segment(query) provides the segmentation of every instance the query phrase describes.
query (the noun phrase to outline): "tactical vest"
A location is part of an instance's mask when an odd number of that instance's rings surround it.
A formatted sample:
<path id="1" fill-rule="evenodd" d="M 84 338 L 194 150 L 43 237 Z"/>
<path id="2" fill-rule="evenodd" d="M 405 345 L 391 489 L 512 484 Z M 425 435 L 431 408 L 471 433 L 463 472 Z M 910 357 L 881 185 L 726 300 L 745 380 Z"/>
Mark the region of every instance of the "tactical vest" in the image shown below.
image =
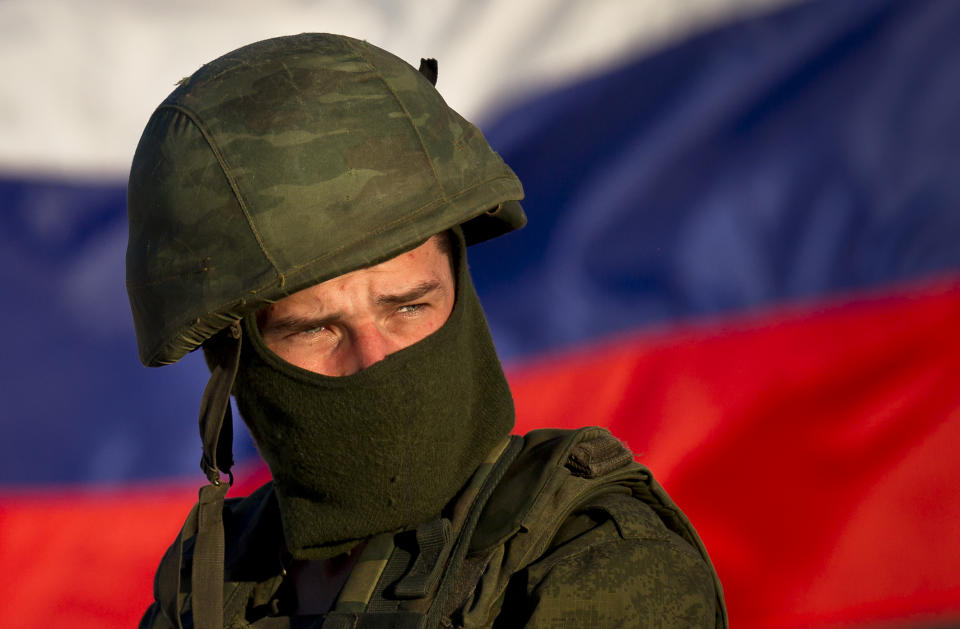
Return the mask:
<path id="1" fill-rule="evenodd" d="M 712 573 L 716 595 L 716 627 L 727 629 L 727 616 L 720 582 L 700 538 L 687 519 L 645 467 L 633 461 L 633 454 L 605 429 L 594 427 L 577 430 L 536 430 L 523 437 L 511 436 L 494 450 L 442 517 L 409 530 L 378 535 L 368 540 L 330 612 L 317 616 L 289 616 L 277 607 L 277 593 L 285 577 L 277 556 L 260 550 L 255 540 L 281 537 L 277 518 L 263 518 L 256 531 L 246 524 L 252 514 L 233 513 L 241 508 L 263 510 L 267 500 L 227 500 L 223 520 L 229 531 L 227 552 L 243 559 L 228 564 L 223 593 L 224 626 L 263 629 L 297 628 L 420 629 L 439 627 L 489 627 L 499 613 L 510 578 L 546 553 L 559 529 L 571 515 L 587 506 L 617 518 L 616 502 L 627 495 L 648 505 L 668 529 L 694 547 Z M 189 538 L 172 546 L 162 561 L 155 582 L 156 603 L 141 623 L 141 627 L 192 627 L 192 603 L 189 599 L 193 542 Z"/>

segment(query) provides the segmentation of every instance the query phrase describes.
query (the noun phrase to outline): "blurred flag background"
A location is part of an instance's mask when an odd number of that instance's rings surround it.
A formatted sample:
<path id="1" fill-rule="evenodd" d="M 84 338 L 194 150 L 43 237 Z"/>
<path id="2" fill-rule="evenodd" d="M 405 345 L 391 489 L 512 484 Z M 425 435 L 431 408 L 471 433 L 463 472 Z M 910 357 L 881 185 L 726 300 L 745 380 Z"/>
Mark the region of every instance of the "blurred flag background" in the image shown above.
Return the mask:
<path id="1" fill-rule="evenodd" d="M 820 627 L 960 628 L 960 384 L 960 4 L 951 0 L 527 0 L 396 2 L 371 0 L 158 2 L 9 0 L 0 4 L 0 254 L 2 357 L 0 364 L 0 627 L 133 627 L 151 598 L 152 573 L 203 483 L 195 418 L 207 372 L 199 355 L 152 371 L 139 365 L 124 287 L 125 174 L 145 120 L 179 79 L 224 52 L 261 38 L 307 31 L 339 32 L 368 40 L 416 64 L 423 55 L 439 58 L 439 88 L 453 107 L 477 123 L 525 183 L 530 224 L 521 233 L 473 248 L 472 269 L 517 400 L 518 429 L 605 424 L 640 454 L 699 529 L 725 585 L 732 625 L 745 629 Z M 236 496 L 267 478 L 247 436 L 239 431 Z"/>

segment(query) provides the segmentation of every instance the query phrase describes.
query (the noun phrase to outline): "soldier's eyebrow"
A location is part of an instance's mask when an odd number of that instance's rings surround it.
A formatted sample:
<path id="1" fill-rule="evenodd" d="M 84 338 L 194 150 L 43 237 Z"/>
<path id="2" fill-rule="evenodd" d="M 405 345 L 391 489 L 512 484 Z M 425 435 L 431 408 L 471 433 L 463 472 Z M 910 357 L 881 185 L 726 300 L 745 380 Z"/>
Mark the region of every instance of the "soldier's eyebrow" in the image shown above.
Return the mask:
<path id="1" fill-rule="evenodd" d="M 280 334 L 305 331 L 325 326 L 344 317 L 342 312 L 338 311 L 317 316 L 304 316 L 295 314 L 269 317 L 265 312 L 257 315 L 257 322 L 261 335 Z M 379 306 L 395 306 L 408 304 L 424 297 L 436 290 L 442 290 L 443 286 L 439 280 L 431 280 L 422 282 L 402 293 L 377 295 L 374 301 Z"/>
<path id="2" fill-rule="evenodd" d="M 307 316 L 289 315 L 270 318 L 267 320 L 263 321 L 258 318 L 258 325 L 262 337 L 270 334 L 296 332 L 300 332 L 326 326 L 331 322 L 336 320 L 342 315 L 339 313 L 334 313 L 317 317 Z"/>
<path id="3" fill-rule="evenodd" d="M 382 294 L 377 296 L 375 300 L 377 305 L 403 305 L 417 300 L 436 290 L 441 288 L 441 282 L 437 280 L 431 280 L 420 283 L 406 292 L 395 294 Z"/>

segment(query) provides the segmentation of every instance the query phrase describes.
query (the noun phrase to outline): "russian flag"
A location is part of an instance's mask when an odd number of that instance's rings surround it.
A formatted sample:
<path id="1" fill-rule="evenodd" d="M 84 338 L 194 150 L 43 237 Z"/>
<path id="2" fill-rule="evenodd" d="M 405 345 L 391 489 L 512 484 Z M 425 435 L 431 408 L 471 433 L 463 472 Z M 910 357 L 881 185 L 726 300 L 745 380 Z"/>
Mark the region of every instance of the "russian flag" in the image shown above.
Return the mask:
<path id="1" fill-rule="evenodd" d="M 229 49 L 269 36 L 326 30 L 364 38 L 416 63 L 422 55 L 440 59 L 439 87 L 451 104 L 479 126 L 524 182 L 529 225 L 519 233 L 473 248 L 470 264 L 517 401 L 519 433 L 540 426 L 606 425 L 638 453 L 697 526 L 724 582 L 732 625 L 741 629 L 960 626 L 960 455 L 960 36 L 960 5 L 952 0 L 713 0 L 568 3 L 450 0 L 402 7 L 370 0 L 272 3 L 130 4 L 109 0 L 72 5 L 13 0 L 0 4 L 4 81 L 0 85 L 0 274 L 4 290 L 0 476 L 0 627 L 104 628 L 133 626 L 150 600 L 153 572 L 204 481 L 195 421 L 207 370 L 198 355 L 154 371 L 139 366 L 123 282 L 125 172 L 148 114 L 182 76 Z M 239 496 L 267 478 L 247 435 L 237 436 Z"/>

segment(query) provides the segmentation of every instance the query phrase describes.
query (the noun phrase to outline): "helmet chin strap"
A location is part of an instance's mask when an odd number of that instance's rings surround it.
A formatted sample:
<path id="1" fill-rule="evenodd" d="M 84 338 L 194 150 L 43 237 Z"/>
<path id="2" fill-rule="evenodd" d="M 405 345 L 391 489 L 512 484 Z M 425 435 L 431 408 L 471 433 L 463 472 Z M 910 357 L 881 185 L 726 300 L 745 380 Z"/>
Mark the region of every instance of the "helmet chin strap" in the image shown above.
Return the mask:
<path id="1" fill-rule="evenodd" d="M 199 418 L 199 427 L 203 445 L 201 466 L 210 483 L 200 489 L 198 501 L 184 525 L 174 548 L 180 558 L 178 572 L 173 578 L 179 593 L 179 568 L 183 563 L 183 549 L 189 537 L 195 537 L 191 577 L 193 624 L 198 629 L 222 629 L 225 540 L 222 515 L 225 496 L 232 482 L 232 415 L 229 402 L 231 390 L 237 373 L 242 336 L 240 322 L 235 323 L 208 341 L 206 351 L 212 374 L 202 396 Z M 175 595 L 177 606 L 173 616 L 180 627 L 180 597 Z M 229 482 L 220 481 L 221 471 L 229 477 Z"/>
<path id="2" fill-rule="evenodd" d="M 207 342 L 209 346 L 208 357 L 211 375 L 202 397 L 199 416 L 199 428 L 203 446 L 201 467 L 212 485 L 216 486 L 221 483 L 220 476 L 221 471 L 230 477 L 230 485 L 233 481 L 231 470 L 234 463 L 232 453 L 233 424 L 229 399 L 238 368 L 242 335 L 240 322 L 237 321 Z"/>

